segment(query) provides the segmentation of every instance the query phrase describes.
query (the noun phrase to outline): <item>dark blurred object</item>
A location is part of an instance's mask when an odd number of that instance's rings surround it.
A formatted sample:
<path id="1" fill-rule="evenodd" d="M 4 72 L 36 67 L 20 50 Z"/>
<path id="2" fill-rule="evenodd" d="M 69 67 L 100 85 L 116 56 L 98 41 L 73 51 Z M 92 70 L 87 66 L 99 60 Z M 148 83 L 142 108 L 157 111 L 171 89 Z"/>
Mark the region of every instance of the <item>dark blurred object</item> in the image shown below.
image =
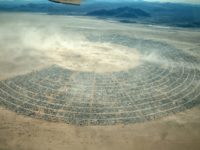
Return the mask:
<path id="1" fill-rule="evenodd" d="M 80 5 L 80 0 L 48 0 L 50 1 L 58 3 L 71 4 L 76 5 Z"/>

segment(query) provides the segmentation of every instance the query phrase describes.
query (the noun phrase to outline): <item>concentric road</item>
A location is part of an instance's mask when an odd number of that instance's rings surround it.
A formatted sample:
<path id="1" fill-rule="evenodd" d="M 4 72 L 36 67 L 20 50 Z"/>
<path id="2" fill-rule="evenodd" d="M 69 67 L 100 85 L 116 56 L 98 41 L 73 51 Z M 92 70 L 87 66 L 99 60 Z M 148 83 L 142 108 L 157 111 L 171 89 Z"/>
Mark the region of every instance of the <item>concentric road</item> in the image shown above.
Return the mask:
<path id="1" fill-rule="evenodd" d="M 0 104 L 18 113 L 36 118 L 52 121 L 59 121 L 77 125 L 108 125 L 121 123 L 124 124 L 143 122 L 166 116 L 175 113 L 179 112 L 194 106 L 200 102 L 200 60 L 196 57 L 189 54 L 166 43 L 153 40 L 141 39 L 133 37 L 114 34 L 105 34 L 100 37 L 96 36 L 88 36 L 87 39 L 91 42 L 96 42 L 109 43 L 121 45 L 128 47 L 131 53 L 132 47 L 140 54 L 139 65 L 125 70 L 105 72 L 85 71 L 81 71 L 65 68 L 56 64 L 47 68 L 29 73 L 30 74 L 22 75 L 6 80 L 0 81 Z"/>

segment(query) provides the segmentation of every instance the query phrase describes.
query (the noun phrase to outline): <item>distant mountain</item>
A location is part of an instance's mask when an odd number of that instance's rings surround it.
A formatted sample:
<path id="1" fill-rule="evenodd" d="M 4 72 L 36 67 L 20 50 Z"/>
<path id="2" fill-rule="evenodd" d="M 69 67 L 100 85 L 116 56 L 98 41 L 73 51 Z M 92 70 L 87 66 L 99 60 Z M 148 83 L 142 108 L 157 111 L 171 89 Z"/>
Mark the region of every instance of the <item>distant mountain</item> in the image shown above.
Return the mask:
<path id="1" fill-rule="evenodd" d="M 122 7 L 118 8 L 109 10 L 103 9 L 94 11 L 87 13 L 87 15 L 92 16 L 96 16 L 101 17 L 99 16 L 106 17 L 110 17 L 125 18 L 135 18 L 144 17 L 148 17 L 152 16 L 148 13 L 142 10 L 137 8 L 125 7 Z"/>
<path id="2" fill-rule="evenodd" d="M 15 12 L 34 12 L 45 13 L 51 15 L 73 15 L 86 16 L 90 16 L 107 19 L 107 18 L 112 19 L 124 23 L 134 23 L 151 24 L 171 26 L 181 27 L 194 28 L 200 28 L 200 5 L 179 4 L 173 3 L 162 3 L 139 1 L 141 2 L 125 2 L 121 3 L 101 2 L 92 3 L 91 1 L 79 6 L 65 5 L 54 3 L 46 2 L 48 3 L 42 3 L 42 1 L 39 3 L 33 2 L 35 3 L 30 3 L 30 1 L 23 2 L 19 3 L 15 1 L 8 1 L 6 2 L 0 3 L 0 11 Z"/>
<path id="3" fill-rule="evenodd" d="M 51 15 L 84 15 L 86 12 L 85 6 L 77 7 L 79 6 L 70 5 L 66 5 L 54 3 L 28 3 L 24 4 L 20 4 L 16 5 L 15 4 L 5 5 L 1 5 L 0 3 L 0 13 L 1 11 L 14 12 L 33 12 L 37 13 L 37 12 L 41 13 L 45 13 Z"/>

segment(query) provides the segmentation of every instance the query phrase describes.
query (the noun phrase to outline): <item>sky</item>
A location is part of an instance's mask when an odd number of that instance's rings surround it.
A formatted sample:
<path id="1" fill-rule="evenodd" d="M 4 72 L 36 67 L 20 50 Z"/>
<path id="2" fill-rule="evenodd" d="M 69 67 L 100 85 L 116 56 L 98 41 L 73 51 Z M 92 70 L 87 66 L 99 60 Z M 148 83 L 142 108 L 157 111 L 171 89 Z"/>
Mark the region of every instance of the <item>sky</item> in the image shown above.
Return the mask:
<path id="1" fill-rule="evenodd" d="M 113 1 L 113 2 L 126 1 L 142 1 L 155 2 L 155 1 L 158 2 L 173 2 L 171 3 L 175 2 L 179 2 L 183 3 L 181 2 L 188 3 L 200 3 L 200 0 L 94 0 L 97 1 L 110 1 L 108 2 Z"/>
<path id="2" fill-rule="evenodd" d="M 200 3 L 200 0 L 143 0 L 145 1 L 149 1 L 150 2 L 154 1 L 163 2 L 180 2 L 193 3 Z M 140 0 L 108 0 L 111 1 L 117 1 L 115 2 L 120 1 L 142 1 Z M 107 0 L 95 0 L 98 1 L 109 1 Z"/>
<path id="3" fill-rule="evenodd" d="M 144 0 L 144 1 L 153 2 L 157 1 L 158 2 L 173 2 L 171 3 L 176 2 L 193 3 L 199 3 L 200 5 L 200 0 Z M 117 2 L 122 1 L 120 2 L 127 1 L 141 1 L 143 0 L 86 0 L 89 1 L 107 1 L 112 2 L 110 1 L 115 2 Z M 22 2 L 25 1 L 27 2 L 28 1 L 32 2 L 30 1 L 34 2 L 38 1 L 39 2 L 44 2 L 49 0 L 5 0 L 8 1 L 17 1 L 15 2 L 20 1 Z M 6 1 L 4 0 L 0 0 L 0 2 L 2 1 Z"/>
<path id="4" fill-rule="evenodd" d="M 153 1 L 166 2 L 178 2 L 191 3 L 200 3 L 200 0 L 145 0 L 148 1 Z"/>

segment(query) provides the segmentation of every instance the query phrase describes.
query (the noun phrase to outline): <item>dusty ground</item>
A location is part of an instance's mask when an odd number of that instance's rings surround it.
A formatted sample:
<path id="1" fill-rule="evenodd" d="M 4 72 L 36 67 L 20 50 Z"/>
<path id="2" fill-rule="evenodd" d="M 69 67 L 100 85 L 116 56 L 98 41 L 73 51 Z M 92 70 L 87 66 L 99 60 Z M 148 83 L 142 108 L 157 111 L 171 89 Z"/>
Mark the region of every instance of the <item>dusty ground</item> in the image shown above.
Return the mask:
<path id="1" fill-rule="evenodd" d="M 109 34 L 119 34 L 137 38 L 140 39 L 148 39 L 165 42 L 176 47 L 186 51 L 191 54 L 197 56 L 197 51 L 187 51 L 195 48 L 199 50 L 200 45 L 199 44 L 200 34 L 199 30 L 179 29 L 173 29 L 164 27 L 130 24 L 115 23 L 102 20 L 98 20 L 93 18 L 83 17 L 57 16 L 50 16 L 43 14 L 15 13 L 0 13 L 0 21 L 1 19 L 0 30 L 0 79 L 4 79 L 29 72 L 33 70 L 37 70 L 43 68 L 56 64 L 72 70 L 85 71 L 105 72 L 122 71 L 126 70 L 130 68 L 137 67 L 140 63 L 140 59 L 145 59 L 149 56 L 141 56 L 138 50 L 124 45 L 122 39 L 118 40 L 121 44 L 113 44 L 102 41 L 104 35 Z M 98 37 L 96 42 L 88 40 L 86 36 L 90 37 L 93 35 Z M 53 17 L 54 21 L 52 23 L 52 17 Z M 114 35 L 112 38 L 115 39 Z"/>
<path id="2" fill-rule="evenodd" d="M 100 126 L 81 127 L 77 126 L 73 126 L 61 123 L 52 123 L 40 120 L 33 119 L 26 117 L 17 115 L 14 113 L 4 109 L 5 108 L 0 108 L 0 150 L 63 150 L 69 149 L 78 150 L 109 150 L 113 149 L 118 150 L 124 149 L 125 150 L 142 150 L 146 149 L 151 150 L 175 150 L 179 149 L 184 150 L 200 150 L 200 106 L 197 107 L 167 118 L 146 123 L 141 123 L 133 125 Z"/>
<path id="3" fill-rule="evenodd" d="M 70 20 L 71 22 L 64 29 L 71 26 L 77 25 L 77 20 L 82 23 L 82 29 L 87 28 L 88 23 L 95 28 L 101 27 L 102 31 L 108 28 L 119 30 L 127 34 L 130 30 L 139 38 L 155 39 L 160 41 L 164 41 L 176 47 L 184 50 L 192 55 L 196 55 L 198 51 L 187 51 L 190 49 L 195 49 L 199 50 L 199 40 L 200 36 L 199 32 L 184 30 L 186 31 L 174 30 L 168 33 L 168 29 L 149 27 L 149 28 L 138 25 L 128 25 L 124 32 L 121 25 L 114 25 L 107 22 L 79 18 L 72 20 L 69 18 L 64 19 L 58 15 L 56 23 L 44 30 L 38 27 L 45 26 L 47 22 L 52 22 L 49 16 L 42 17 L 43 23 L 38 23 L 37 16 L 30 16 L 26 14 L 22 14 L 18 16 L 14 16 L 10 14 L 7 21 L 7 14 L 1 14 L 0 37 L 0 80 L 37 69 L 39 69 L 56 63 L 71 69 L 89 71 L 102 71 L 107 65 L 107 71 L 116 71 L 125 70 L 129 68 L 137 66 L 139 63 L 140 55 L 136 53 L 128 53 L 129 49 L 123 47 L 124 52 L 119 50 L 123 48 L 118 45 L 109 45 L 108 43 L 102 47 L 101 43 L 97 46 L 91 43 L 83 42 L 84 38 L 79 35 L 74 35 L 68 39 L 63 39 L 63 30 L 59 31 L 57 27 L 58 21 L 61 25 Z M 52 123 L 19 115 L 4 108 L 0 107 L 0 150 L 60 150 L 73 149 L 77 150 L 81 149 L 90 150 L 109 150 L 107 149 L 120 150 L 122 149 L 127 150 L 140 150 L 144 149 L 153 150 L 175 150 L 179 149 L 184 150 L 200 150 L 200 106 L 196 106 L 195 108 L 158 120 L 144 123 L 129 125 L 101 126 L 95 126 L 85 127 L 73 126 L 62 123 Z M 86 47 L 90 47 L 93 51 L 92 55 L 86 53 L 92 52 L 89 49 L 83 53 L 83 47 L 84 43 Z M 94 58 L 103 58 L 103 61 L 99 60 L 95 63 Z M 115 62 L 120 58 L 122 59 L 120 65 Z M 24 18 L 26 18 L 24 23 L 19 21 Z M 71 31 L 64 34 L 73 35 Z M 115 47 L 114 51 L 108 51 L 112 48 Z M 99 70 L 94 69 L 97 64 Z M 67 53 L 63 54 L 67 47 Z M 17 23 L 13 18 L 17 18 Z M 106 53 L 101 52 L 106 49 Z M 112 55 L 116 53 L 120 55 Z M 65 59 L 69 57 L 73 59 Z"/>

